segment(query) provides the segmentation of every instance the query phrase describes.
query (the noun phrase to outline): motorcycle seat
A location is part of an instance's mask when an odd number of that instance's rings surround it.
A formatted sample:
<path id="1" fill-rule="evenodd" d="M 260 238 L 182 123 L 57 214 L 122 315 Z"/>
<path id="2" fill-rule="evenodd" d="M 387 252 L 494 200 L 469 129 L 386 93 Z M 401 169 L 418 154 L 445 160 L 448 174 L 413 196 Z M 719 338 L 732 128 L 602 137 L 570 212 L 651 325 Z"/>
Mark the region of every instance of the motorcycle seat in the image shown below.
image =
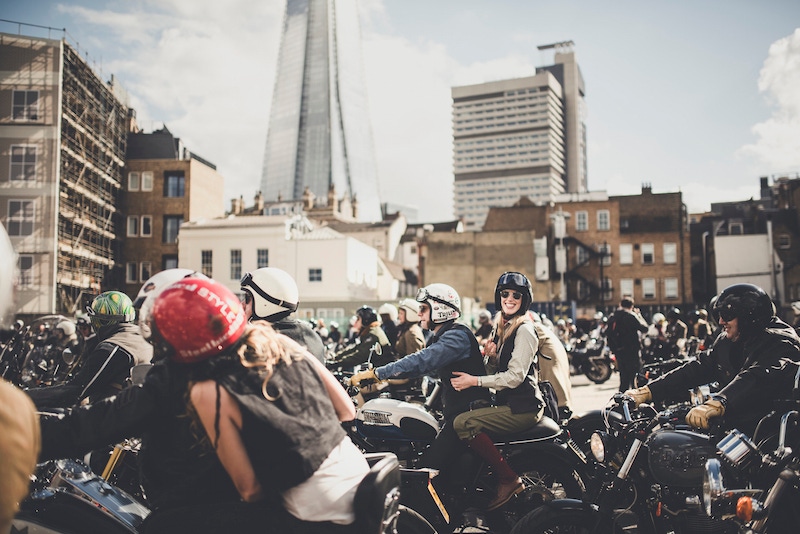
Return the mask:
<path id="1" fill-rule="evenodd" d="M 500 437 L 492 436 L 493 441 L 496 446 L 500 446 L 523 441 L 544 441 L 552 439 L 556 437 L 563 432 L 562 428 L 558 423 L 548 416 L 543 416 L 541 420 L 535 425 L 523 432 Z"/>
<path id="2" fill-rule="evenodd" d="M 383 458 L 372 465 L 370 470 L 357 488 L 353 504 L 356 515 L 355 525 L 357 526 L 357 532 L 365 534 L 380 534 L 394 531 L 399 512 L 398 513 L 401 480 L 399 463 L 396 456 L 390 453 L 383 453 Z M 374 455 L 373 460 L 378 459 Z"/>

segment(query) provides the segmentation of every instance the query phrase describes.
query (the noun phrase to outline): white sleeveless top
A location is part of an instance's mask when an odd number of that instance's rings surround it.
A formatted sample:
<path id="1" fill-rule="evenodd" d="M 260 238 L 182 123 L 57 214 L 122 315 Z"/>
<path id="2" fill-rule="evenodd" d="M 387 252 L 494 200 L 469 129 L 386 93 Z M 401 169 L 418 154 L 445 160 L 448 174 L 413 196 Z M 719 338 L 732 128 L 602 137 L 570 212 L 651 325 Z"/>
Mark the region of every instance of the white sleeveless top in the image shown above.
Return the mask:
<path id="1" fill-rule="evenodd" d="M 362 453 L 346 435 L 343 440 L 337 445 L 310 478 L 302 483 L 283 492 L 283 503 L 287 511 L 299 519 L 306 521 L 328 521 L 339 524 L 351 524 L 355 518 L 353 500 L 358 486 L 369 470 L 368 464 Z"/>

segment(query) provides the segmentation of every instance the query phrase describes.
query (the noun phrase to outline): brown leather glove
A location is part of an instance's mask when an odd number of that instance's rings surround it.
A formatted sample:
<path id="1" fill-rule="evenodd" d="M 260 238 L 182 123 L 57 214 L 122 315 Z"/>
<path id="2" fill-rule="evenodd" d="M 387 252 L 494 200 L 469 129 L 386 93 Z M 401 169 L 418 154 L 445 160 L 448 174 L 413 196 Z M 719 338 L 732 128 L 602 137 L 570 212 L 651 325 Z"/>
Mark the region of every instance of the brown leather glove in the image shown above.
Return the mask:
<path id="1" fill-rule="evenodd" d="M 699 406 L 693 408 L 686 414 L 686 423 L 695 428 L 708 429 L 709 427 L 709 419 L 713 417 L 718 417 L 724 415 L 725 411 L 725 407 L 721 401 L 712 399 Z"/>
<path id="2" fill-rule="evenodd" d="M 370 383 L 379 381 L 375 373 L 374 369 L 370 369 L 358 372 L 353 375 L 350 379 L 350 384 L 354 386 L 361 386 L 361 381 L 366 381 L 366 385 Z"/>
<path id="3" fill-rule="evenodd" d="M 628 390 L 624 392 L 624 395 L 628 396 L 633 398 L 634 402 L 637 407 L 641 404 L 652 400 L 652 394 L 648 386 L 644 386 L 642 387 Z"/>

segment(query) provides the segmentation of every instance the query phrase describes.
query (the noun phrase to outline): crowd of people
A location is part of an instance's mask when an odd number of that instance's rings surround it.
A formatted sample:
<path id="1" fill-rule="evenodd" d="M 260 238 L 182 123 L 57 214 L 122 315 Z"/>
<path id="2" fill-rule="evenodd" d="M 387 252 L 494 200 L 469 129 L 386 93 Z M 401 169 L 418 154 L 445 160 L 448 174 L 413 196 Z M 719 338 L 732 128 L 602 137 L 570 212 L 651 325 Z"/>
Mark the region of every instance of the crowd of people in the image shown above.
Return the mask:
<path id="1" fill-rule="evenodd" d="M 354 533 L 353 496 L 369 466 L 339 423 L 355 418 L 354 402 L 326 366 L 353 368 L 352 385 L 371 385 L 435 374 L 443 385 L 443 425 L 432 445 L 424 452 L 421 465 L 441 470 L 445 479 L 459 451 L 470 450 L 491 466 L 498 486 L 486 509 L 496 510 L 524 488 L 523 483 L 494 445 L 493 438 L 511 435 L 536 425 L 546 413 L 540 381 L 553 385 L 561 417 L 570 417 L 572 399 L 567 341 L 581 332 L 566 318 L 554 324 L 546 317 L 529 311 L 534 297 L 530 280 L 520 272 L 503 272 L 494 287 L 494 318 L 486 309 L 477 314 L 474 328 L 465 324 L 460 296 L 452 286 L 436 282 L 421 288 L 415 298 L 356 309 L 349 333 L 339 332 L 336 322 L 300 320 L 295 315 L 301 301 L 296 282 L 288 273 L 272 267 L 246 273 L 240 284 L 240 297 L 208 276 L 182 269 L 169 269 L 151 278 L 134 301 L 119 291 L 105 291 L 88 305 L 85 318 L 59 323 L 54 329 L 55 342 L 77 353 L 75 370 L 59 385 L 21 390 L 0 382 L 0 421 L 4 429 L 0 443 L 0 465 L 7 474 L 0 487 L 0 531 L 11 518 L 36 461 L 78 456 L 133 436 L 141 438 L 140 477 L 153 509 L 141 532 L 214 531 Z M 610 317 L 595 315 L 592 335 L 605 335 L 620 367 L 620 389 L 640 403 L 676 397 L 698 383 L 716 381 L 721 387 L 710 400 L 688 412 L 688 424 L 707 429 L 711 418 L 729 414 L 740 424 L 756 422 L 769 408 L 770 401 L 790 392 L 800 360 L 800 339 L 793 327 L 778 318 L 769 295 L 755 285 L 737 284 L 723 290 L 711 304 L 711 316 L 719 323 L 715 331 L 704 308 L 689 315 L 689 324 L 677 308 L 646 321 L 629 296 Z M 635 387 L 643 337 L 659 338 L 685 352 L 689 336 L 710 348 L 699 357 L 645 386 Z M 130 386 L 131 369 L 144 366 L 149 371 L 140 383 Z"/>

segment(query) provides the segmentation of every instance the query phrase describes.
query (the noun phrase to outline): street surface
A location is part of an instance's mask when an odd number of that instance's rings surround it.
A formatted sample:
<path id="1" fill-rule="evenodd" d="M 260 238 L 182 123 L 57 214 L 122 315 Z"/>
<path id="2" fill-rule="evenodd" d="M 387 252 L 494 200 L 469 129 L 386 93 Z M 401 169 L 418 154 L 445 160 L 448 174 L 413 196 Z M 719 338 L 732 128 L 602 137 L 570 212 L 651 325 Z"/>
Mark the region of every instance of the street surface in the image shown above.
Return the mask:
<path id="1" fill-rule="evenodd" d="M 609 380 L 602 384 L 595 384 L 583 375 L 584 374 L 571 376 L 573 409 L 574 413 L 579 414 L 595 409 L 600 409 L 605 407 L 611 397 L 618 391 L 619 385 L 619 372 L 614 372 Z"/>

